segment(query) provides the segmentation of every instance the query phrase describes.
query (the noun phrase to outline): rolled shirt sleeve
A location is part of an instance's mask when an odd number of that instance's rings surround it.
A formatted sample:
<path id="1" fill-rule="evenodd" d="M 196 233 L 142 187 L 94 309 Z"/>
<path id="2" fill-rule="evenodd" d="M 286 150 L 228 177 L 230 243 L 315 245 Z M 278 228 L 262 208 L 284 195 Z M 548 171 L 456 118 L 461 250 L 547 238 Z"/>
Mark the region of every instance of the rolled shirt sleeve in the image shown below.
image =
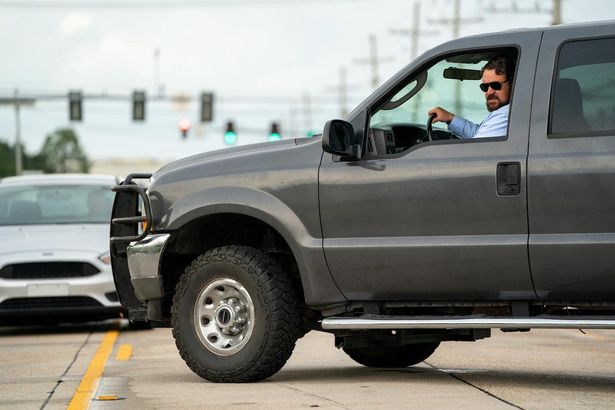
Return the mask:
<path id="1" fill-rule="evenodd" d="M 448 126 L 448 130 L 461 138 L 473 138 L 477 132 L 481 124 L 476 124 L 459 116 L 455 115 L 452 120 Z"/>
<path id="2" fill-rule="evenodd" d="M 455 116 L 448 126 L 448 130 L 461 138 L 477 138 L 496 137 L 507 136 L 509 106 L 508 104 L 490 113 L 484 121 L 480 124 L 476 124 L 461 117 Z"/>

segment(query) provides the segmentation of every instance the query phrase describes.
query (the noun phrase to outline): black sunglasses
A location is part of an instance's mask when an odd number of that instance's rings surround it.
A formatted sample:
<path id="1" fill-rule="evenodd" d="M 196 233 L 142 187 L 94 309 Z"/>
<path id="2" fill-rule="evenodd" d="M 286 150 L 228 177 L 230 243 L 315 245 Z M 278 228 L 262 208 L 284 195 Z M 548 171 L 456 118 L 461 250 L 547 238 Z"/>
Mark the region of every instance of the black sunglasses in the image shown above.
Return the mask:
<path id="1" fill-rule="evenodd" d="M 479 86 L 482 91 L 486 93 L 490 86 L 493 90 L 497 91 L 501 89 L 503 83 L 507 82 L 507 80 L 502 82 L 497 82 L 481 83 Z"/>

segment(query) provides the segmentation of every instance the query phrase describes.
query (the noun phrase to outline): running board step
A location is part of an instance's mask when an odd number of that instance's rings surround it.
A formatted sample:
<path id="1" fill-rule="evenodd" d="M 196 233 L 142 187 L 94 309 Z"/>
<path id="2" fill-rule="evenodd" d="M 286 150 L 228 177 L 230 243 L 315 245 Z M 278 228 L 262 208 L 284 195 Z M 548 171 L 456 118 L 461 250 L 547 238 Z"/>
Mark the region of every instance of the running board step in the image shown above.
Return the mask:
<path id="1" fill-rule="evenodd" d="M 453 316 L 443 317 L 407 316 L 409 317 L 391 316 L 368 315 L 359 317 L 330 317 L 322 320 L 322 328 L 326 330 L 334 330 L 413 329 L 474 329 L 489 328 L 510 329 L 533 328 L 568 329 L 615 329 L 615 316 L 597 318 L 593 317 L 573 316 L 563 318 L 559 316 L 549 316 L 545 315 L 525 318 L 511 318 L 476 316 Z"/>

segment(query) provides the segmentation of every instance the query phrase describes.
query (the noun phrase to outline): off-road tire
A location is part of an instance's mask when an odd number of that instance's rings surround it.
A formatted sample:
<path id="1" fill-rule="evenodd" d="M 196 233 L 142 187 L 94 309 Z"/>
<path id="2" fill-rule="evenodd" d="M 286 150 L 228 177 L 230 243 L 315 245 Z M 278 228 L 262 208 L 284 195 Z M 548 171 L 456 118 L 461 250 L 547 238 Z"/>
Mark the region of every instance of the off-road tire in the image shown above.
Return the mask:
<path id="1" fill-rule="evenodd" d="M 252 382 L 268 378 L 281 369 L 291 355 L 300 333 L 300 326 L 298 293 L 292 280 L 281 269 L 277 262 L 265 254 L 253 248 L 242 246 L 225 246 L 208 251 L 201 255 L 185 270 L 175 290 L 172 309 L 172 321 L 173 333 L 180 355 L 192 371 L 203 378 L 213 382 Z M 235 288 L 243 290 L 244 299 L 253 305 L 253 319 L 241 318 L 246 323 L 252 322 L 250 334 L 229 350 L 239 347 L 238 351 L 217 353 L 215 344 L 209 342 L 205 334 L 212 325 L 207 316 L 197 323 L 197 300 L 203 301 L 203 295 L 217 283 L 236 283 Z M 221 341 L 227 336 L 219 333 Z M 212 326 L 219 326 L 217 319 Z M 248 311 L 244 303 L 242 311 Z M 243 324 L 234 329 L 245 328 Z M 203 304 L 212 303 L 210 299 Z M 219 301 L 219 305 L 227 302 Z"/>
<path id="2" fill-rule="evenodd" d="M 342 348 L 354 361 L 367 367 L 398 368 L 411 366 L 420 363 L 429 357 L 435 350 L 439 346 L 439 342 L 427 343 L 413 344 L 402 346 L 379 346 L 355 348 Z"/>

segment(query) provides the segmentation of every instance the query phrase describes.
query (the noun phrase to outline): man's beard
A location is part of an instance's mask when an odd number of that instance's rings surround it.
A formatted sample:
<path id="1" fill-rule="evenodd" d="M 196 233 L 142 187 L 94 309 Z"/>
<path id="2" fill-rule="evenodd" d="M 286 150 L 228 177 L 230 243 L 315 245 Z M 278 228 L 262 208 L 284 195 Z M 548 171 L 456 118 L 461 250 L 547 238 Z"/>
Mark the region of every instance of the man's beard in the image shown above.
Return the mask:
<path id="1" fill-rule="evenodd" d="M 492 112 L 500 108 L 508 103 L 509 102 L 502 102 L 499 98 L 495 97 L 491 97 L 486 100 L 486 107 L 489 112 Z M 497 105 L 491 106 L 489 105 L 490 101 L 495 101 Z"/>

